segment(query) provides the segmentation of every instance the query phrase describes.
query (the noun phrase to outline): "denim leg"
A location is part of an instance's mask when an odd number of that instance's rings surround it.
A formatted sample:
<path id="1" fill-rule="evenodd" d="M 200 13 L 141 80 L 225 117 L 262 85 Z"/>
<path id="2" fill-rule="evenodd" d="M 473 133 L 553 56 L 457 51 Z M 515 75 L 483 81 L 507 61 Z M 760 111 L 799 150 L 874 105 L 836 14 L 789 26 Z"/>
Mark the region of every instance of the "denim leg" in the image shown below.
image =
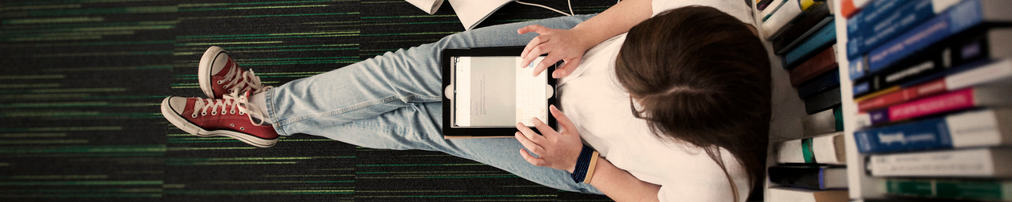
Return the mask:
<path id="1" fill-rule="evenodd" d="M 442 104 L 438 102 L 408 103 L 406 107 L 399 108 L 370 119 L 358 120 L 328 127 L 332 132 L 318 134 L 321 136 L 364 147 L 383 149 L 417 149 L 443 152 L 455 156 L 472 160 L 501 169 L 533 182 L 556 189 L 593 194 L 604 194 L 595 188 L 587 184 L 577 183 L 573 181 L 568 172 L 545 167 L 535 166 L 527 162 L 520 156 L 519 151 L 523 146 L 513 138 L 491 138 L 459 139 L 445 140 L 441 134 L 441 116 Z"/>
<path id="2" fill-rule="evenodd" d="M 440 102 L 442 93 L 440 53 L 444 49 L 526 45 L 537 34 L 531 33 L 520 35 L 516 34 L 516 30 L 527 25 L 538 24 L 551 28 L 568 29 L 594 15 L 581 15 L 577 16 L 562 17 L 492 26 L 459 33 L 447 36 L 436 42 L 391 52 L 325 73 L 293 81 L 267 91 L 267 112 L 279 134 L 286 135 L 319 131 L 329 125 L 345 123 L 352 121 L 371 118 L 414 102 Z"/>
<path id="3" fill-rule="evenodd" d="M 447 36 L 436 42 L 407 49 L 402 49 L 318 75 L 293 81 L 267 91 L 266 97 L 267 113 L 279 134 L 286 135 L 301 133 L 320 136 L 365 147 L 402 150 L 411 149 L 438 151 L 473 160 L 499 168 L 540 184 L 559 189 L 588 193 L 603 194 L 591 186 L 573 182 L 566 171 L 534 166 L 526 162 L 518 153 L 522 145 L 512 138 L 469 139 L 447 140 L 442 138 L 440 53 L 444 49 L 526 45 L 536 34 L 516 35 L 516 30 L 527 25 L 536 24 L 559 29 L 569 29 L 594 15 L 576 16 L 554 18 L 486 27 Z"/>

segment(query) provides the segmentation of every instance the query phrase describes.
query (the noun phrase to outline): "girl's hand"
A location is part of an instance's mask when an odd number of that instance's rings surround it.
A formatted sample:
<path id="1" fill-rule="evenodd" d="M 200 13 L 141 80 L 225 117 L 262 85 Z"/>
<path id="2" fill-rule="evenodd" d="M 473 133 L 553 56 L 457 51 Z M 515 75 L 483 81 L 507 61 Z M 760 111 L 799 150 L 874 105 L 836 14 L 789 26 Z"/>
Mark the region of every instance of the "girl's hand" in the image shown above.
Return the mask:
<path id="1" fill-rule="evenodd" d="M 556 131 L 541 121 L 536 118 L 533 121 L 535 126 L 542 135 L 539 135 L 526 126 L 521 123 L 517 123 L 516 127 L 520 132 L 515 133 L 515 138 L 520 141 L 525 148 L 539 157 L 535 157 L 529 154 L 524 149 L 520 149 L 521 156 L 530 163 L 536 166 L 548 167 L 554 169 L 565 170 L 571 173 L 574 171 L 578 158 L 583 146 L 581 139 L 575 127 L 569 119 L 553 105 L 549 107 L 551 113 L 557 120 L 562 128 L 561 133 Z"/>
<path id="2" fill-rule="evenodd" d="M 566 63 L 551 74 L 553 78 L 561 78 L 567 76 L 577 68 L 581 61 L 584 53 L 595 44 L 588 45 L 582 40 L 583 38 L 576 30 L 553 29 L 544 27 L 540 25 L 530 25 L 517 30 L 518 34 L 523 34 L 531 32 L 535 32 L 540 35 L 531 40 L 526 46 L 521 55 L 523 59 L 521 67 L 525 67 L 541 55 L 546 53 L 548 54 L 540 63 L 535 66 L 534 72 L 534 76 L 538 75 L 548 67 L 562 60 Z"/>

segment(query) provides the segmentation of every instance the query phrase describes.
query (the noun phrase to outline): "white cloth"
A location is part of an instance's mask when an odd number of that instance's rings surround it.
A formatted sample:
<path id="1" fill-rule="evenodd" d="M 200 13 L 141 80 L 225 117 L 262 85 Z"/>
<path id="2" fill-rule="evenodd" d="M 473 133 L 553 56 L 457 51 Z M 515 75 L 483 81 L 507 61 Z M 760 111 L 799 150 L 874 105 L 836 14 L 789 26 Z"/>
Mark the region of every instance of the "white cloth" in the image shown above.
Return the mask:
<path id="1" fill-rule="evenodd" d="M 575 124 L 584 141 L 596 149 L 604 157 L 617 167 L 627 171 L 640 180 L 662 186 L 657 197 L 662 201 L 731 201 L 733 195 L 725 174 L 715 162 L 701 149 L 687 143 L 664 141 L 652 134 L 645 120 L 634 118 L 630 108 L 630 96 L 617 80 L 615 74 L 615 60 L 627 34 L 622 34 L 603 42 L 589 50 L 584 56 L 583 61 L 574 73 L 560 81 L 560 92 L 562 109 Z M 652 4 L 653 16 L 665 10 L 691 5 L 702 5 L 716 8 L 754 26 L 750 8 L 741 0 L 716 0 L 698 1 L 678 0 L 672 1 L 654 0 Z M 721 147 L 722 158 L 739 191 L 739 201 L 745 201 L 751 186 L 748 182 L 747 175 L 732 154 Z"/>

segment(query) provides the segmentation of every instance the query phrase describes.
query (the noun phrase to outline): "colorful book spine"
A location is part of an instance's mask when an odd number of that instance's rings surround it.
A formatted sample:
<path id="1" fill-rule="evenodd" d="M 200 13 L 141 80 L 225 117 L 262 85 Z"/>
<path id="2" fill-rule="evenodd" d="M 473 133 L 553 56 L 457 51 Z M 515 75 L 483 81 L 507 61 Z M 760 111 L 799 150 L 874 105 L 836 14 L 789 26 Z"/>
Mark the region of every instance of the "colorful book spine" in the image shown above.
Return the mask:
<path id="1" fill-rule="evenodd" d="M 817 94 L 833 88 L 839 86 L 840 82 L 839 77 L 839 73 L 838 69 L 834 69 L 817 77 L 799 85 L 798 86 L 798 93 L 800 98 L 805 99 L 809 98 Z"/>
<path id="2" fill-rule="evenodd" d="M 863 79 L 856 80 L 854 85 L 860 88 L 854 88 L 854 97 L 859 98 L 864 97 L 868 94 L 893 86 L 903 85 L 907 86 L 914 85 L 918 82 L 925 82 L 935 78 L 940 78 L 946 75 L 985 64 L 990 60 L 998 60 L 1012 57 L 1012 51 L 1007 47 L 1012 47 L 1012 41 L 1005 40 L 1012 37 L 1012 29 L 1004 28 L 993 28 L 981 33 L 971 36 L 961 37 L 948 42 L 930 50 L 926 50 L 895 65 L 878 73 L 867 76 Z"/>
<path id="3" fill-rule="evenodd" d="M 790 140 L 782 142 L 777 145 L 777 163 L 789 163 L 830 164 L 841 165 L 846 164 L 846 159 L 843 132 L 839 132 L 810 138 Z"/>
<path id="4" fill-rule="evenodd" d="M 825 26 L 807 39 L 797 47 L 787 53 L 784 57 L 784 64 L 787 69 L 792 69 L 807 59 L 818 53 L 817 50 L 820 50 L 830 46 L 836 42 L 836 26 Z"/>
<path id="5" fill-rule="evenodd" d="M 828 71 L 836 69 L 838 65 L 836 61 L 836 45 L 827 48 L 790 70 L 789 76 L 792 86 L 796 86 Z"/>
<path id="6" fill-rule="evenodd" d="M 790 0 L 773 0 L 772 3 L 772 7 L 768 7 L 765 9 L 763 9 L 760 15 L 763 22 L 766 22 L 772 15 L 774 13 L 778 10 Z"/>
<path id="7" fill-rule="evenodd" d="M 865 168 L 872 176 L 879 177 L 994 177 L 1005 178 L 1012 177 L 1012 169 L 1007 168 L 1012 165 L 1012 152 L 1012 148 L 990 147 L 992 148 L 979 148 L 907 153 L 870 155 Z"/>
<path id="8" fill-rule="evenodd" d="M 923 120 L 902 124 L 862 130 L 853 132 L 859 153 L 880 153 L 923 150 L 957 148 L 985 146 L 1008 145 L 1012 140 L 1012 132 L 1009 127 L 1012 126 L 1012 111 L 1008 109 L 987 109 L 953 114 L 943 117 Z"/>
<path id="9" fill-rule="evenodd" d="M 852 17 L 856 14 L 872 0 L 841 0 L 841 15 L 842 15 L 846 18 L 850 18 Z"/>
<path id="10" fill-rule="evenodd" d="M 827 3 L 815 9 L 794 23 L 788 28 L 782 34 L 771 41 L 772 46 L 775 53 L 780 55 L 785 54 L 799 44 L 806 38 L 810 36 L 824 26 L 829 25 L 833 20 L 832 12 L 829 8 L 829 4 Z"/>
<path id="11" fill-rule="evenodd" d="M 999 85 L 995 86 L 981 86 L 964 89 L 925 98 L 894 106 L 881 110 L 886 112 L 888 120 L 881 120 L 887 122 L 892 122 L 921 117 L 942 113 L 974 108 L 975 107 L 983 107 L 1006 106 L 1012 104 L 1012 91 L 1008 85 Z"/>
<path id="12" fill-rule="evenodd" d="M 905 4 L 909 1 L 874 1 L 862 8 L 862 12 L 856 14 L 847 20 L 847 29 L 848 39 L 859 36 L 858 28 L 867 27 L 866 22 L 875 22 L 880 20 L 886 13 L 891 12 L 899 6 Z M 917 1 L 924 1 L 922 0 L 914 0 Z"/>
<path id="13" fill-rule="evenodd" d="M 773 0 L 756 0 L 755 3 L 757 9 L 759 10 L 763 10 L 769 6 Z"/>
<path id="14" fill-rule="evenodd" d="M 848 21 L 848 49 L 847 53 L 848 59 L 853 59 L 858 57 L 870 50 L 910 28 L 933 17 L 938 13 L 959 2 L 958 0 L 917 0 L 913 1 L 878 1 L 869 5 L 854 21 Z"/>
<path id="15" fill-rule="evenodd" d="M 852 60 L 853 65 L 850 65 L 851 79 L 855 80 L 876 72 L 921 50 L 960 32 L 984 23 L 986 20 L 1003 21 L 1012 20 L 1012 14 L 998 14 L 993 10 L 1006 7 L 993 8 L 989 9 L 982 7 L 985 2 L 991 4 L 988 6 L 1012 6 L 1012 2 L 1006 2 L 998 0 L 964 0 L 941 14 L 884 43 L 880 46 L 871 50 L 863 57 L 858 57 Z M 989 14 L 985 20 L 985 13 Z"/>
<path id="16" fill-rule="evenodd" d="M 1012 59 L 997 61 L 971 69 L 927 82 L 923 83 L 877 97 L 871 98 L 857 103 L 858 109 L 861 112 L 879 109 L 905 102 L 925 96 L 928 96 L 972 86 L 990 83 L 999 81 L 1012 80 Z"/>
<path id="17" fill-rule="evenodd" d="M 1012 180 L 977 180 L 925 179 L 886 179 L 882 181 L 885 193 L 890 195 L 922 197 L 940 199 L 984 200 L 989 201 L 1008 201 L 1012 200 Z"/>

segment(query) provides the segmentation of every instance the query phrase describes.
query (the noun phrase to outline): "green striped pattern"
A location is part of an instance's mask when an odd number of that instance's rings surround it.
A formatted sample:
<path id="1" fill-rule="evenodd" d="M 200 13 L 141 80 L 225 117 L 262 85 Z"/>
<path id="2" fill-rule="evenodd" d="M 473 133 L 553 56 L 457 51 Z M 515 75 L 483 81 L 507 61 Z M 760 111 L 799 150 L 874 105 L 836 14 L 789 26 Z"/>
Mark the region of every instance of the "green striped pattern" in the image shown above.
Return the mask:
<path id="1" fill-rule="evenodd" d="M 278 0 L 244 1 L 177 0 L 13 0 L 0 3 L 0 65 L 4 71 L 0 76 L 0 201 L 64 201 L 81 199 L 103 201 L 143 200 L 190 201 L 393 201 L 416 200 L 453 201 L 609 201 L 606 197 L 568 192 L 544 187 L 490 166 L 436 152 L 379 150 L 359 147 L 316 136 L 302 135 L 281 138 L 278 145 L 269 149 L 256 148 L 230 138 L 193 136 L 169 124 L 162 116 L 158 106 L 166 95 L 201 96 L 195 72 L 201 55 L 210 45 L 225 47 L 242 67 L 253 69 L 265 84 L 274 86 L 329 71 L 388 52 L 438 40 L 443 37 L 463 30 L 450 5 L 443 5 L 441 11 L 431 16 L 401 0 Z M 551 11 L 511 3 L 487 19 L 483 26 L 558 16 Z M 573 1 L 575 13 L 597 13 L 614 4 L 614 0 Z M 531 0 L 557 8 L 566 8 L 564 1 Z"/>

